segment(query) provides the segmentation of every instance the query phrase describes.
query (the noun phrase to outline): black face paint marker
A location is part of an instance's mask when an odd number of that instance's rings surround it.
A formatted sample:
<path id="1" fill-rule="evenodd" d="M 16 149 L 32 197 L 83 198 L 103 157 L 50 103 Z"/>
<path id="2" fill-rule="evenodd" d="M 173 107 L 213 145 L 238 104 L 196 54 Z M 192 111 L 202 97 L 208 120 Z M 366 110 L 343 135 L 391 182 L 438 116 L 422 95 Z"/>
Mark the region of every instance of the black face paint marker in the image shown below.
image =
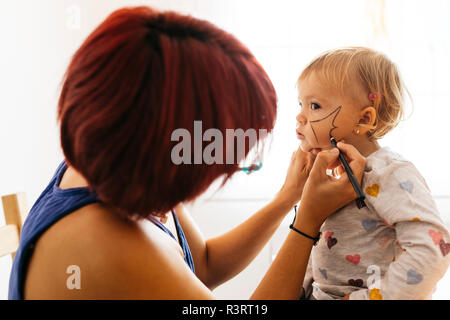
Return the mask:
<path id="1" fill-rule="evenodd" d="M 364 207 L 367 207 L 364 201 L 365 197 L 361 187 L 358 182 L 352 170 L 348 164 L 342 152 L 338 149 L 339 151 L 339 158 L 344 168 L 347 173 L 349 179 L 357 195 L 356 203 L 358 208 L 360 209 Z M 335 139 L 331 135 L 330 140 L 332 145 L 337 148 L 337 143 Z"/>

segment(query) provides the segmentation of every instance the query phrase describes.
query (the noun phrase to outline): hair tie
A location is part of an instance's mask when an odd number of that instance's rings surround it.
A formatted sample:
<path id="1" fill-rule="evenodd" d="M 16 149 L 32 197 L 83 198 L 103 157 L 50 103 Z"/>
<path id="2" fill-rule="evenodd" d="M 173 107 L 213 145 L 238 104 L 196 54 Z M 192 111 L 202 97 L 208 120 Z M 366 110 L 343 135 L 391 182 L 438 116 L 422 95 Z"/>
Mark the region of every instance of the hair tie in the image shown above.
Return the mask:
<path id="1" fill-rule="evenodd" d="M 379 92 L 371 92 L 369 95 L 369 100 L 373 101 L 378 100 L 384 97 L 383 93 Z"/>

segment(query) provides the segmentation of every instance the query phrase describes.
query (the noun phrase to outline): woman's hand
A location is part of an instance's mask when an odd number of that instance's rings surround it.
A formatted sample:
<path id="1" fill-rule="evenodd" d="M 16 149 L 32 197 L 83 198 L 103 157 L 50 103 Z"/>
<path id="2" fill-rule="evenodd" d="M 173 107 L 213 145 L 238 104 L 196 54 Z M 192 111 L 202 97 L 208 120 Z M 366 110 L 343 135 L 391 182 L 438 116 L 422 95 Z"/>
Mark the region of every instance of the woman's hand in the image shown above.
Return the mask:
<path id="1" fill-rule="evenodd" d="M 292 154 L 290 165 L 287 172 L 285 181 L 281 189 L 278 194 L 278 196 L 288 203 L 290 207 L 294 206 L 295 204 L 299 202 L 302 196 L 304 186 L 308 178 L 310 172 L 313 166 L 315 157 L 312 153 L 307 153 L 302 151 L 300 147 Z"/>
<path id="2" fill-rule="evenodd" d="M 316 236 L 324 220 L 338 209 L 357 197 L 346 174 L 342 175 L 340 180 L 326 175 L 326 169 L 337 160 L 339 153 L 337 149 L 333 148 L 335 150 L 319 152 L 315 158 L 306 154 L 299 150 L 293 155 L 286 180 L 282 190 L 285 194 L 289 194 L 294 199 L 301 199 L 300 206 L 293 226 L 311 236 Z M 300 299 L 302 287 L 313 242 L 306 237 L 301 236 L 294 232 L 290 232 L 269 269 L 252 296 L 253 299 Z M 352 146 L 340 143 L 337 145 L 347 157 L 350 165 L 357 179 L 361 181 L 366 159 Z M 309 172 L 309 176 L 303 188 L 302 179 L 308 176 Z"/>
<path id="3" fill-rule="evenodd" d="M 316 234 L 327 217 L 356 198 L 357 196 L 345 172 L 344 171 L 339 179 L 327 175 L 326 171 L 331 165 L 337 161 L 339 153 L 337 148 L 318 153 L 304 188 L 298 216 L 294 224 L 302 230 Z M 352 145 L 339 142 L 338 147 L 345 155 L 348 163 L 359 182 L 361 182 L 366 160 Z"/>

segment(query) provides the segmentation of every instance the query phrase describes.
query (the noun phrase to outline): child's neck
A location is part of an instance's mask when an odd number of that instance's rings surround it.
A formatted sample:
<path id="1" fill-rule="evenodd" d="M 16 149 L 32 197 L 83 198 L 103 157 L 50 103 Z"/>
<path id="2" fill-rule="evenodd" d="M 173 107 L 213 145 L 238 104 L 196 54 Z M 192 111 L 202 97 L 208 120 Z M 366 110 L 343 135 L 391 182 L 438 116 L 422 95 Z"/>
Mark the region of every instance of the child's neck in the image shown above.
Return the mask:
<path id="1" fill-rule="evenodd" d="M 376 140 L 372 141 L 370 141 L 366 136 L 360 137 L 362 136 L 353 136 L 349 138 L 345 138 L 346 143 L 352 144 L 364 157 L 367 157 L 379 149 L 381 148 Z"/>

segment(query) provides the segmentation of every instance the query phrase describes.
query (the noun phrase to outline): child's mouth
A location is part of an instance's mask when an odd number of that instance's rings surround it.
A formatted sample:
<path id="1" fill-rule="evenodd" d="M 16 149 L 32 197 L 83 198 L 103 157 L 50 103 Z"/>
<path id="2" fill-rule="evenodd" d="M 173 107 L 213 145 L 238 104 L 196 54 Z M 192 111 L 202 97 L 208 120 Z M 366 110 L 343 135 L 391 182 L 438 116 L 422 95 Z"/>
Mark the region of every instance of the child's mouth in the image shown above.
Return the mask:
<path id="1" fill-rule="evenodd" d="M 321 148 L 312 148 L 306 152 L 310 152 L 314 154 L 314 155 L 318 155 L 317 154 L 324 149 Z M 297 139 L 301 140 L 305 140 L 305 137 L 297 128 L 296 133 Z"/>
<path id="2" fill-rule="evenodd" d="M 301 140 L 304 140 L 305 138 L 305 136 L 301 133 L 298 131 L 296 131 L 297 138 Z"/>

